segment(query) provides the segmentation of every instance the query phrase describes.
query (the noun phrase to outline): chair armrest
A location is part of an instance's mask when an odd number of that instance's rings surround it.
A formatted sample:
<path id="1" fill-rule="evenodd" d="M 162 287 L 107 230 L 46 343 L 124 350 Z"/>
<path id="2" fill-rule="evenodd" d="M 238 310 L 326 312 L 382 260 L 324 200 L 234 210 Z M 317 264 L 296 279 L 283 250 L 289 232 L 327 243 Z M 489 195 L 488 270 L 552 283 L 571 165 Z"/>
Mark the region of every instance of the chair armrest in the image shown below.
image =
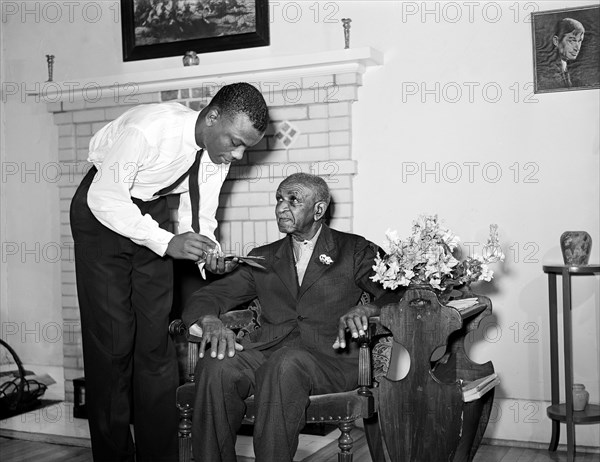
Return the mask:
<path id="1" fill-rule="evenodd" d="M 369 327 L 367 330 L 366 335 L 359 337 L 357 340 L 360 346 L 359 354 L 358 375 L 358 382 L 360 389 L 359 394 L 370 394 L 369 388 L 373 386 L 372 362 L 371 357 L 371 345 L 373 338 L 381 329 L 380 319 L 379 316 L 374 316 L 369 318 Z"/>
<path id="2" fill-rule="evenodd" d="M 174 335 L 184 335 L 187 333 L 187 329 L 185 325 L 181 319 L 175 319 L 169 324 L 168 329 L 169 334 Z"/>

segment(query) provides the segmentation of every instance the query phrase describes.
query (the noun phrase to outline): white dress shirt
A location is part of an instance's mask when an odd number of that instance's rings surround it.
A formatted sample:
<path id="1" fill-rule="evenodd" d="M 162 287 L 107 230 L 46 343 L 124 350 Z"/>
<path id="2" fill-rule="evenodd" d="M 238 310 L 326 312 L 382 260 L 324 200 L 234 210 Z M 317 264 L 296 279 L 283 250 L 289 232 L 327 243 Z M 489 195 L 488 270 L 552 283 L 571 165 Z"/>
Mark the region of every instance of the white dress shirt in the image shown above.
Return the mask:
<path id="1" fill-rule="evenodd" d="M 317 241 L 322 228 L 322 225 L 310 240 L 299 241 L 292 238 L 295 262 L 299 285 L 302 285 L 303 279 L 306 271 L 314 250 L 314 247 Z"/>
<path id="2" fill-rule="evenodd" d="M 199 113 L 180 104 L 176 102 L 136 106 L 98 131 L 91 140 L 88 160 L 99 169 L 88 192 L 88 204 L 93 214 L 103 225 L 138 244 L 146 246 L 162 257 L 165 253 L 169 242 L 174 235 L 168 231 L 161 229 L 156 221 L 148 214 L 142 215 L 139 209 L 132 201 L 132 197 L 145 201 L 157 200 L 156 192 L 171 185 L 190 169 L 200 148 L 195 141 L 195 126 Z M 213 164 L 208 153 L 203 152 L 198 179 L 200 191 L 199 217 L 201 234 L 216 242 L 214 234 L 217 224 L 215 217 L 220 190 L 229 170 L 229 164 Z M 178 233 L 192 231 L 188 177 L 170 193 L 180 194 L 180 204 L 178 212 Z"/>

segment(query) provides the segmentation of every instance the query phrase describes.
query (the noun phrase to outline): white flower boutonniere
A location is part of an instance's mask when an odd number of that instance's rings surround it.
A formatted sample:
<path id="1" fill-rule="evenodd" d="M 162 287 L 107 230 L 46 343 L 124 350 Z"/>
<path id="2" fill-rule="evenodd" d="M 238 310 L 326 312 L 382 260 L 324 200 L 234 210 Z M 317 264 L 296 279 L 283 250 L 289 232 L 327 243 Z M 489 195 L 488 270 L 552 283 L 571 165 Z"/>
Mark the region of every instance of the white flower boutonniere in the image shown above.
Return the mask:
<path id="1" fill-rule="evenodd" d="M 333 261 L 328 255 L 322 254 L 319 256 L 319 260 L 322 264 L 329 265 L 333 263 Z"/>

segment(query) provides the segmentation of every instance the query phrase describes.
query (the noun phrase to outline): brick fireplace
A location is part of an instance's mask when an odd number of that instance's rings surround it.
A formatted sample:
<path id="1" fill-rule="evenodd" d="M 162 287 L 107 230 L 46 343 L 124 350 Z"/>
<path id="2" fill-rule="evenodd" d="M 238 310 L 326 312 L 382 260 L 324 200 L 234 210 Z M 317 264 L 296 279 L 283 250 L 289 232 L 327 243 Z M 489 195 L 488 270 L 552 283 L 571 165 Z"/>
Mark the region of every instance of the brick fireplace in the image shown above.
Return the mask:
<path id="1" fill-rule="evenodd" d="M 64 369 L 66 401 L 73 401 L 73 379 L 83 376 L 83 360 L 71 236 L 69 222 L 69 205 L 76 188 L 90 165 L 86 161 L 88 144 L 93 133 L 134 105 L 154 102 L 177 101 L 196 110 L 203 108 L 222 85 L 238 81 L 248 81 L 261 90 L 270 108 L 271 123 L 263 140 L 247 152 L 243 160 L 233 166 L 223 187 L 217 216 L 219 223 L 217 236 L 223 248 L 245 255 L 251 248 L 281 238 L 274 221 L 274 189 L 285 176 L 300 171 L 321 175 L 327 180 L 332 192 L 331 226 L 344 231 L 352 231 L 353 207 L 352 177 L 359 171 L 352 157 L 352 103 L 357 101 L 364 74 L 369 67 L 381 65 L 383 61 L 381 53 L 371 47 L 318 53 L 305 56 L 290 56 L 223 65 L 189 67 L 135 75 L 125 75 L 81 83 L 67 82 L 46 84 L 43 95 L 58 127 L 58 162 L 68 174 L 62 175 L 59 185 L 61 224 L 61 242 L 65 251 L 61 269 L 62 309 L 64 323 L 75 327 L 75 335 L 64 337 Z"/>

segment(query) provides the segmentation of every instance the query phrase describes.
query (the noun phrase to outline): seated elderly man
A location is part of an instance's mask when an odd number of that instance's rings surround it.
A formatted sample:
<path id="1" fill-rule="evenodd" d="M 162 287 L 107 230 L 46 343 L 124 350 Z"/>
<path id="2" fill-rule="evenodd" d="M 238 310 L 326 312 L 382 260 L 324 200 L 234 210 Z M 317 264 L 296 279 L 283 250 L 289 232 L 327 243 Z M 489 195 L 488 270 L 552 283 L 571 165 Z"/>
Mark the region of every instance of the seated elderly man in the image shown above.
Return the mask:
<path id="1" fill-rule="evenodd" d="M 257 462 L 291 462 L 298 446 L 299 431 L 303 428 L 310 395 L 353 390 L 357 385 L 358 346 L 348 339 L 363 334 L 370 316 L 377 314 L 384 303 L 382 286 L 370 280 L 377 246 L 360 236 L 332 230 L 322 222 L 330 201 L 328 186 L 321 177 L 300 173 L 287 177 L 277 188 L 275 213 L 279 230 L 288 236 L 271 244 L 253 249 L 251 255 L 264 256 L 263 269 L 240 265 L 234 272 L 194 293 L 184 311 L 183 318 L 191 333 L 202 336 L 196 372 L 196 394 L 193 418 L 193 453 L 196 461 L 236 461 L 235 442 L 245 411 L 244 399 L 255 394 L 256 420 L 254 430 L 254 448 Z M 257 297 L 262 307 L 262 325 L 258 340 L 245 348 L 235 342 L 235 334 L 224 326 L 217 316 Z M 355 306 L 364 290 L 376 298 L 372 304 Z"/>

